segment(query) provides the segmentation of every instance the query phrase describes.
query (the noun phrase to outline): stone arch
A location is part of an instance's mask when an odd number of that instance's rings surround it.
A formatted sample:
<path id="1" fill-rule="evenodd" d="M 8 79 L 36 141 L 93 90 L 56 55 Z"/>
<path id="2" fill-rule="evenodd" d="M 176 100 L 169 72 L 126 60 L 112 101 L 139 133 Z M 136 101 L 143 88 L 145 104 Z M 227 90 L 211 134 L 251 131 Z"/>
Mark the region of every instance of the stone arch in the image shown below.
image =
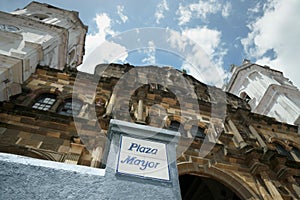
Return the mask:
<path id="1" fill-rule="evenodd" d="M 69 93 L 61 95 L 60 96 L 61 99 L 70 99 L 75 98 L 81 101 L 85 104 L 86 103 L 88 103 L 88 100 L 84 95 L 80 94 L 73 92 L 75 93 Z"/>
<path id="2" fill-rule="evenodd" d="M 221 183 L 233 191 L 242 199 L 262 199 L 255 191 L 255 189 L 251 187 L 248 183 L 235 175 L 224 171 L 213 166 L 208 168 L 209 167 L 203 166 L 205 167 L 199 167 L 199 164 L 195 163 L 187 162 L 177 163 L 178 173 L 179 176 L 188 174 L 197 176 L 210 178 L 217 181 Z"/>
<path id="3" fill-rule="evenodd" d="M 24 105 L 28 107 L 33 107 L 33 106 L 38 100 L 40 98 L 43 96 L 45 96 L 49 95 L 56 99 L 54 103 L 48 111 L 55 112 L 55 111 L 57 107 L 60 103 L 61 102 L 60 97 L 61 91 L 58 90 L 60 89 L 53 87 L 42 87 L 44 88 L 39 88 L 33 91 L 32 92 L 29 96 L 28 101 L 24 102 L 23 106 Z"/>
<path id="4" fill-rule="evenodd" d="M 294 147 L 300 150 L 300 144 L 293 141 L 288 141 L 288 144 L 289 148 Z"/>
<path id="5" fill-rule="evenodd" d="M 284 142 L 284 141 L 280 139 L 275 137 L 271 137 L 270 139 L 269 137 L 269 143 L 273 145 L 276 143 L 277 143 L 283 146 L 285 149 L 289 149 L 289 148 L 288 144 Z"/>
<path id="6" fill-rule="evenodd" d="M 22 104 L 23 106 L 27 106 L 28 107 L 32 106 L 35 100 L 41 95 L 45 93 L 55 94 L 55 95 L 59 96 L 60 92 L 61 91 L 56 90 L 56 88 L 48 86 L 47 88 L 47 86 L 45 87 L 36 89 L 36 90 L 31 91 L 31 93 L 30 93 Z"/>
<path id="7" fill-rule="evenodd" d="M 32 95 L 33 93 L 36 97 L 37 96 L 43 93 L 52 93 L 58 95 L 61 93 L 58 89 L 59 88 L 52 87 L 50 86 L 46 87 L 48 86 L 41 88 L 39 88 L 37 89 L 32 92 Z"/>

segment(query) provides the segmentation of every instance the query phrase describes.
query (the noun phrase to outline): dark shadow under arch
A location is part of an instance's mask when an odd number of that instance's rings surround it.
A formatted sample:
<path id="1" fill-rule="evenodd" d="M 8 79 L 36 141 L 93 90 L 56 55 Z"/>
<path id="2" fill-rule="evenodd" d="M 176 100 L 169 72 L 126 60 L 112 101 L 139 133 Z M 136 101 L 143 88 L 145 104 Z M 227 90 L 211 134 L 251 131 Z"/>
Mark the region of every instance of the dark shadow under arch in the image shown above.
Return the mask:
<path id="1" fill-rule="evenodd" d="M 248 183 L 232 174 L 230 174 L 221 169 L 219 169 L 213 166 L 209 167 L 209 168 L 204 166 L 199 168 L 198 164 L 190 162 L 184 162 L 182 163 L 178 163 L 177 165 L 178 169 L 179 177 L 185 175 L 191 175 L 208 178 L 216 181 L 220 183 L 228 188 L 232 191 L 241 199 L 261 199 L 259 195 L 252 189 Z"/>
<path id="2" fill-rule="evenodd" d="M 186 175 L 182 175 L 179 177 L 181 192 L 182 200 L 196 200 L 200 199 L 215 200 L 241 200 L 241 198 L 236 195 L 235 192 L 230 189 L 218 181 L 215 180 L 207 177 L 203 177 L 195 175 L 185 174 Z"/>

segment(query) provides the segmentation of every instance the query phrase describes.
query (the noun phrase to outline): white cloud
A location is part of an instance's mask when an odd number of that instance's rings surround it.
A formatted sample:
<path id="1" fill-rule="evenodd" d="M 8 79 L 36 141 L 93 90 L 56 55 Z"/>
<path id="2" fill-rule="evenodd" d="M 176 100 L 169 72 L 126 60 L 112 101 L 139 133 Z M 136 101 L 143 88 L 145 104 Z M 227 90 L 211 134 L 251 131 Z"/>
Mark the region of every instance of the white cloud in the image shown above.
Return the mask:
<path id="1" fill-rule="evenodd" d="M 261 2 L 260 2 L 256 3 L 256 4 L 253 8 L 249 8 L 247 11 L 249 13 L 247 14 L 256 13 L 260 12 L 261 8 L 262 7 Z"/>
<path id="2" fill-rule="evenodd" d="M 96 23 L 98 32 L 90 34 L 87 34 L 86 38 L 85 49 L 86 51 L 82 65 L 78 67 L 79 70 L 91 73 L 93 74 L 94 68 L 97 64 L 111 62 L 125 61 L 127 57 L 127 53 L 126 48 L 120 45 L 110 41 L 106 41 L 107 36 L 113 36 L 117 33 L 112 30 L 111 24 L 112 22 L 111 18 L 105 13 L 97 14 L 94 19 Z"/>
<path id="3" fill-rule="evenodd" d="M 208 55 L 214 62 L 216 64 L 221 67 L 223 64 L 223 58 L 227 53 L 227 49 L 223 49 L 223 45 L 221 42 L 221 32 L 217 30 L 207 28 L 205 25 L 204 27 L 200 28 L 200 27 L 188 29 L 183 30 L 182 34 L 186 36 L 199 44 L 199 45 Z"/>
<path id="4" fill-rule="evenodd" d="M 105 13 L 101 13 L 103 14 L 97 14 L 95 18 L 94 19 L 96 23 L 98 32 L 93 34 L 88 34 L 86 38 L 86 44 L 85 48 L 86 52 L 86 55 L 90 54 L 95 48 L 105 41 L 105 38 L 109 35 L 114 35 L 115 33 L 111 28 L 111 20 L 109 16 Z"/>
<path id="5" fill-rule="evenodd" d="M 207 15 L 210 14 L 214 14 L 221 10 L 222 8 L 222 4 L 217 1 L 218 0 L 214 0 L 202 1 L 200 0 L 198 3 L 194 4 L 190 4 L 189 7 L 191 11 L 195 12 L 197 17 L 199 17 L 203 19 L 206 19 Z"/>
<path id="6" fill-rule="evenodd" d="M 207 27 L 187 29 L 181 33 L 194 41 L 205 51 L 206 55 L 203 54 L 203 53 L 192 50 L 191 54 L 189 59 L 196 63 L 201 63 L 204 56 L 209 58 L 211 64 L 205 63 L 207 64 L 201 64 L 201 68 L 196 71 L 194 67 L 188 67 L 188 64 L 185 63 L 183 67 L 187 68 L 190 73 L 195 77 L 199 77 L 199 71 L 203 77 L 203 82 L 214 85 L 221 87 L 224 82 L 224 78 L 227 77 L 226 72 L 222 69 L 223 62 L 223 58 L 227 51 L 221 47 L 221 32 L 216 30 L 210 29 L 209 30 Z"/>
<path id="7" fill-rule="evenodd" d="M 204 83 L 220 87 L 224 84 L 224 79 L 228 77 L 222 66 L 223 62 L 223 57 L 226 53 L 226 50 L 219 47 L 222 46 L 221 41 L 221 32 L 206 27 L 198 28 L 186 29 L 182 31 L 182 35 L 174 33 L 169 37 L 168 41 L 173 48 L 178 50 L 180 55 L 185 59 L 182 65 L 182 69 L 186 69 L 189 74 L 193 76 L 200 81 Z"/>
<path id="8" fill-rule="evenodd" d="M 270 1 L 268 4 L 264 5 L 264 15 L 260 18 L 258 18 L 253 22 L 249 24 L 250 32 L 247 37 L 241 40 L 247 55 L 251 58 L 256 60 L 257 63 L 264 65 L 268 65 L 271 67 L 284 72 L 285 76 L 291 79 L 294 84 L 300 87 L 300 81 L 299 76 L 300 72 L 299 67 L 300 60 L 299 56 L 300 48 L 300 42 L 299 38 L 300 32 L 300 26 L 299 22 L 300 14 L 300 1 L 294 0 L 289 0 L 283 1 L 277 0 L 275 1 Z M 266 52 L 270 51 L 271 49 L 275 54 L 275 58 L 266 55 Z"/>
<path id="9" fill-rule="evenodd" d="M 160 20 L 164 18 L 164 12 L 169 10 L 168 4 L 166 0 L 163 0 L 157 5 L 155 15 L 157 25 L 158 24 L 160 23 Z"/>
<path id="10" fill-rule="evenodd" d="M 227 3 L 223 6 L 222 11 L 222 16 L 225 18 L 229 16 L 232 9 L 232 6 L 230 2 L 225 2 Z"/>
<path id="11" fill-rule="evenodd" d="M 117 12 L 123 23 L 125 23 L 128 19 L 128 17 L 127 16 L 123 14 L 124 8 L 124 6 L 118 5 L 117 8 Z"/>
<path id="12" fill-rule="evenodd" d="M 179 20 L 178 24 L 180 25 L 183 25 L 189 22 L 192 16 L 192 14 L 188 7 L 185 7 L 180 4 L 179 3 L 179 7 L 177 11 L 176 10 L 176 15 L 179 15 L 178 22 Z"/>
<path id="13" fill-rule="evenodd" d="M 207 55 L 202 52 L 195 50 L 198 48 L 196 48 L 190 52 L 192 53 L 185 59 L 189 61 L 190 62 L 184 62 L 181 68 L 187 70 L 188 74 L 192 75 L 193 77 L 206 84 L 213 85 L 213 86 L 222 87 L 224 83 L 224 78 L 225 80 L 228 76 L 228 75 L 221 66 L 219 66 L 211 61 L 207 56 Z"/>
<path id="14" fill-rule="evenodd" d="M 207 27 L 203 27 L 203 28 L 198 27 L 196 28 L 186 29 L 182 31 L 182 33 L 185 37 L 186 36 L 199 44 L 208 55 L 213 55 L 220 42 L 221 32 L 220 32 L 216 30 L 208 29 Z"/>
<path id="15" fill-rule="evenodd" d="M 168 32 L 169 36 L 167 39 L 167 41 L 168 45 L 175 50 L 178 50 L 176 51 L 175 52 L 179 51 L 177 52 L 184 52 L 188 45 L 188 38 L 186 37 L 182 37 L 182 35 L 178 32 L 172 31 L 170 31 Z"/>
<path id="16" fill-rule="evenodd" d="M 207 16 L 211 14 L 215 14 L 220 13 L 224 18 L 229 16 L 232 7 L 230 2 L 223 3 L 218 0 L 211 0 L 205 1 L 199 0 L 199 2 L 197 3 L 192 3 L 185 6 L 181 5 L 180 3 L 176 13 L 179 17 L 178 16 L 179 25 L 182 25 L 188 23 L 191 19 L 192 17 L 199 18 L 203 20 L 207 20 Z"/>
<path id="17" fill-rule="evenodd" d="M 95 66 L 102 63 L 106 63 L 123 62 L 125 61 L 128 55 L 127 51 L 125 47 L 113 42 L 107 41 L 105 41 L 100 45 L 92 52 L 87 56 L 83 63 L 80 67 L 80 71 L 88 72 L 89 73 L 93 73 L 94 71 Z"/>
<path id="18" fill-rule="evenodd" d="M 148 47 L 143 53 L 147 55 L 147 57 L 142 60 L 143 63 L 148 64 L 154 65 L 156 64 L 156 60 L 155 55 L 156 49 L 155 45 L 153 41 L 149 41 L 148 43 Z"/>

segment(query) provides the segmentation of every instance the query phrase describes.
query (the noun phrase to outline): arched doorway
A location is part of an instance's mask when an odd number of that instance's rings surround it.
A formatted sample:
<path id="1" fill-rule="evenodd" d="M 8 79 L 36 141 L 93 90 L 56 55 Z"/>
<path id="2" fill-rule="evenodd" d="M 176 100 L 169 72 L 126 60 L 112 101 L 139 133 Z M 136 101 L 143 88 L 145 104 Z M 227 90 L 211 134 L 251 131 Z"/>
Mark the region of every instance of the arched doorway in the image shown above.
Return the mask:
<path id="1" fill-rule="evenodd" d="M 235 193 L 235 195 L 241 199 L 254 200 L 259 199 L 263 199 L 260 195 L 258 190 L 250 184 L 243 179 L 231 172 L 223 169 L 220 169 L 214 166 L 206 167 L 202 167 L 192 162 L 182 162 L 177 164 L 179 179 L 180 179 L 185 175 L 195 176 L 197 177 L 210 179 L 223 185 L 228 188 Z M 189 182 L 180 181 L 180 185 L 184 184 L 186 185 L 190 184 L 192 179 L 191 179 L 187 181 Z"/>
<path id="2" fill-rule="evenodd" d="M 194 175 L 187 174 L 179 176 L 182 200 L 197 200 L 201 199 L 212 200 L 240 200 L 240 198 L 230 189 L 221 183 L 213 179 L 207 177 L 203 177 L 195 175 Z"/>

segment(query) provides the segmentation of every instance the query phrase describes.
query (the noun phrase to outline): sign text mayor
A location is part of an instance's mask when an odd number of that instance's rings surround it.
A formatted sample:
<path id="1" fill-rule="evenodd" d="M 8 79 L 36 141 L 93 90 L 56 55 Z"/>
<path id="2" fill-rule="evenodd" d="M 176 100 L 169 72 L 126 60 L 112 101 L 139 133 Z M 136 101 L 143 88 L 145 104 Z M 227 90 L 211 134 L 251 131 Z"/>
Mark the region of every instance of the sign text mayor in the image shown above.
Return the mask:
<path id="1" fill-rule="evenodd" d="M 136 158 L 138 157 L 128 155 L 124 160 L 121 160 L 121 164 L 122 163 L 133 165 L 138 165 L 141 170 L 145 170 L 147 167 L 152 168 L 157 168 L 157 166 L 161 163 L 157 162 L 151 162 L 141 159 Z M 141 153 L 157 155 L 158 149 L 153 148 L 149 147 L 146 147 L 136 143 L 131 143 L 130 147 L 128 149 L 129 151 L 133 151 Z"/>

